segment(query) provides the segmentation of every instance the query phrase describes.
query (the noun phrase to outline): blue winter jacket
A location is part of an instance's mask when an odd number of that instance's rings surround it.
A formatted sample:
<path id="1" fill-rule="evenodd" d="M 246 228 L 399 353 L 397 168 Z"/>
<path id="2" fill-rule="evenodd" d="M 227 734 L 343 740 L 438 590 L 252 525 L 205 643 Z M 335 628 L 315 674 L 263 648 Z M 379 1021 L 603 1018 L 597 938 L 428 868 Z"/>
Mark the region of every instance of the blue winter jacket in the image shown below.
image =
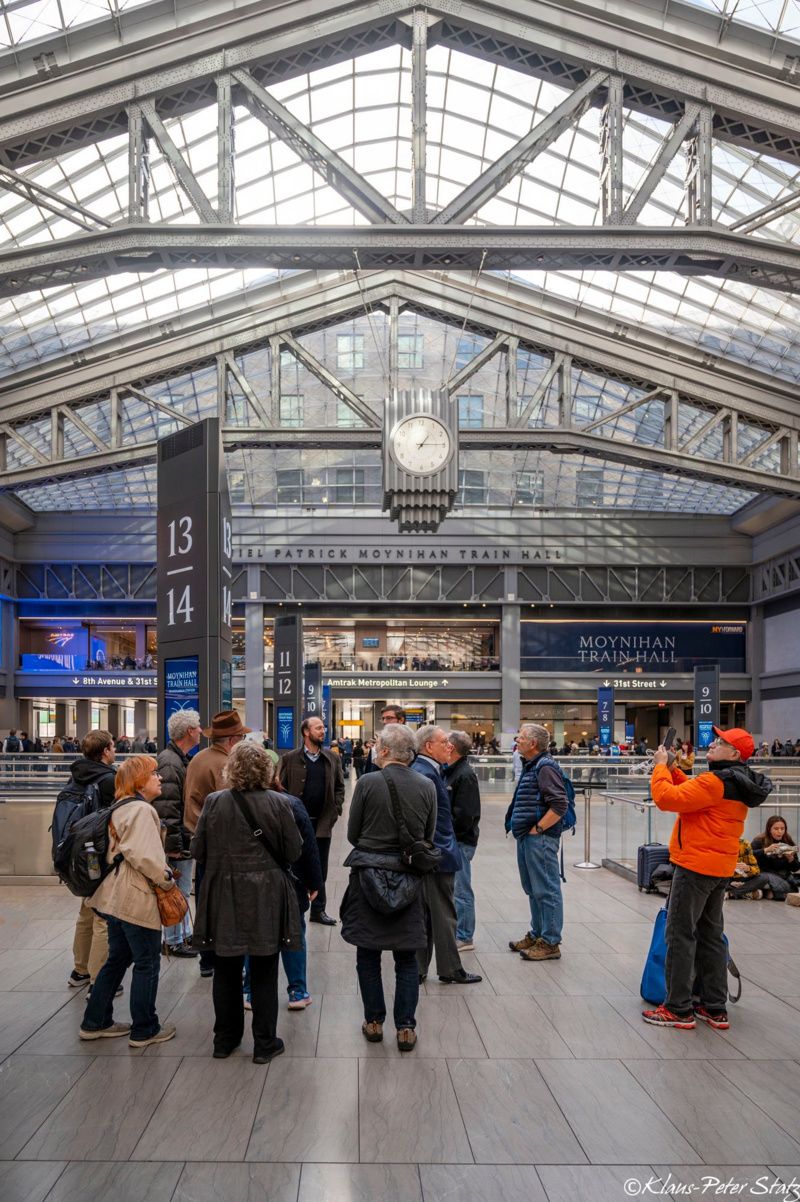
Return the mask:
<path id="1" fill-rule="evenodd" d="M 451 804 L 449 792 L 435 765 L 424 757 L 419 756 L 412 765 L 412 769 L 431 780 L 435 785 L 437 797 L 437 807 L 436 824 L 433 841 L 435 846 L 443 852 L 438 871 L 444 873 L 454 873 L 460 870 L 462 866 L 461 855 L 453 828 Z"/>
<path id="2" fill-rule="evenodd" d="M 534 759 L 524 761 L 521 775 L 505 817 L 505 829 L 519 839 L 528 834 L 536 823 L 551 809 L 566 813 L 568 799 L 560 769 L 556 761 L 548 753 L 542 753 Z M 544 832 L 545 837 L 560 838 L 564 822 L 559 821 Z"/>

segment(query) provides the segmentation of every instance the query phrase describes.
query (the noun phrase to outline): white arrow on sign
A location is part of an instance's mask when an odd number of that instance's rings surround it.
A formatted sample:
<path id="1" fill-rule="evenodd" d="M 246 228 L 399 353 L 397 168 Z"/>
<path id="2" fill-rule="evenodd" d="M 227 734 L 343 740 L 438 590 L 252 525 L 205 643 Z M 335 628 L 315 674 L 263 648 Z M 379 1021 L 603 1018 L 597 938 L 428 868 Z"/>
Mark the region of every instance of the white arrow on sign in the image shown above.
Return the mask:
<path id="1" fill-rule="evenodd" d="M 665 687 L 667 686 L 667 682 L 666 680 L 662 680 L 659 682 L 661 687 Z"/>
<path id="2" fill-rule="evenodd" d="M 443 679 L 441 683 L 442 683 L 443 686 L 447 686 L 449 682 L 448 681 L 447 679 Z"/>
<path id="3" fill-rule="evenodd" d="M 76 677 L 72 677 L 72 682 L 74 685 L 78 685 L 81 683 L 80 678 Z"/>
<path id="4" fill-rule="evenodd" d="M 603 686 L 606 687 L 610 687 L 610 680 L 604 680 L 603 682 Z"/>

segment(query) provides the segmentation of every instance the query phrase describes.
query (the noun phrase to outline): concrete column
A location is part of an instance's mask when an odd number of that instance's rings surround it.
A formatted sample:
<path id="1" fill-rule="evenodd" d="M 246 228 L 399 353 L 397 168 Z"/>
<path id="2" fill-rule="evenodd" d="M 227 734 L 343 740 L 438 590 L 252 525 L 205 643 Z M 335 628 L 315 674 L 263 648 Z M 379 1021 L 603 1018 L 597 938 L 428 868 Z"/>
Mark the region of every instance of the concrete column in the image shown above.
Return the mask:
<path id="1" fill-rule="evenodd" d="M 19 731 L 23 731 L 27 733 L 29 737 L 33 738 L 33 702 L 29 699 L 21 699 L 18 703 L 18 717 L 16 725 Z"/>
<path id="2" fill-rule="evenodd" d="M 764 739 L 763 724 L 763 715 L 760 678 L 765 669 L 765 630 L 763 606 L 753 606 L 748 629 L 747 665 L 751 680 L 751 699 L 746 708 L 747 728 L 757 744 Z"/>
<path id="3" fill-rule="evenodd" d="M 256 731 L 263 731 L 265 724 L 264 685 L 264 605 L 258 598 L 260 594 L 260 568 L 256 565 L 248 565 L 248 596 L 244 603 L 245 621 L 245 724 Z"/>
<path id="4" fill-rule="evenodd" d="M 62 702 L 56 702 L 55 710 L 56 712 L 56 734 L 63 737 L 67 734 L 69 721 L 69 704 Z"/>
<path id="5" fill-rule="evenodd" d="M 520 604 L 507 602 L 502 605 L 500 658 L 501 666 L 501 706 L 500 739 L 501 751 L 511 751 L 513 746 L 513 738 L 517 731 L 520 719 Z M 512 588 L 512 595 L 517 595 Z"/>
<path id="6" fill-rule="evenodd" d="M 136 700 L 134 704 L 134 731 L 136 735 L 141 730 L 145 730 L 149 732 L 148 725 L 149 721 L 148 704 L 147 700 Z"/>
<path id="7" fill-rule="evenodd" d="M 109 703 L 108 708 L 108 731 L 117 739 L 123 732 L 122 708 L 119 703 Z"/>
<path id="8" fill-rule="evenodd" d="M 78 699 L 76 707 L 76 732 L 78 740 L 82 740 L 91 728 L 91 699 Z"/>
<path id="9" fill-rule="evenodd" d="M 14 693 L 14 674 L 19 662 L 18 645 L 18 627 L 15 604 L 7 603 L 2 606 L 2 668 L 5 674 L 5 694 L 0 697 L 0 732 L 5 736 L 10 729 L 18 727 L 17 705 Z"/>
<path id="10" fill-rule="evenodd" d="M 135 625 L 135 657 L 137 661 L 143 662 L 146 654 L 146 626 L 144 622 L 137 622 Z"/>

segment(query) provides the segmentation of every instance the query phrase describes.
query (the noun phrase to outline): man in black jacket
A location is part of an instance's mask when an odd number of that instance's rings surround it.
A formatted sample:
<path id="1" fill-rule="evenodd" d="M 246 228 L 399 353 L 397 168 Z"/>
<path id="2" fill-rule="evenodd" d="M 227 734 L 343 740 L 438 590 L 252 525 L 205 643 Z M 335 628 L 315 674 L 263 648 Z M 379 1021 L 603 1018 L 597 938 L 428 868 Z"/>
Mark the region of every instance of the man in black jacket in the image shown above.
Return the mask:
<path id="1" fill-rule="evenodd" d="M 166 827 L 165 850 L 173 868 L 179 874 L 177 878 L 179 888 L 188 901 L 191 893 L 193 865 L 189 850 L 191 836 L 184 824 L 184 799 L 186 775 L 192 750 L 198 746 L 201 738 L 201 721 L 199 713 L 193 710 L 179 710 L 171 715 L 167 724 L 169 743 L 158 755 L 158 771 L 161 778 L 161 793 L 153 804 Z M 164 941 L 167 954 L 193 959 L 197 954 L 186 941 L 191 932 L 191 919 L 188 911 L 182 922 L 163 929 Z"/>
<path id="2" fill-rule="evenodd" d="M 114 803 L 115 759 L 114 737 L 106 730 L 97 729 L 87 733 L 81 744 L 82 756 L 70 766 L 72 781 L 77 790 L 85 791 L 91 786 L 95 786 L 99 795 L 99 809 Z M 76 925 L 73 946 L 74 968 L 68 979 L 68 984 L 75 989 L 92 983 L 108 957 L 108 944 L 107 923 L 90 908 L 90 898 L 82 901 Z"/>
<path id="3" fill-rule="evenodd" d="M 451 731 L 448 737 L 451 761 L 443 770 L 443 777 L 451 795 L 451 805 L 454 830 L 461 854 L 462 867 L 456 872 L 454 882 L 454 899 L 457 917 L 456 937 L 458 952 L 474 950 L 475 904 L 471 881 L 471 863 L 478 843 L 481 803 L 478 779 L 468 760 L 472 745 L 470 736 L 464 731 Z"/>

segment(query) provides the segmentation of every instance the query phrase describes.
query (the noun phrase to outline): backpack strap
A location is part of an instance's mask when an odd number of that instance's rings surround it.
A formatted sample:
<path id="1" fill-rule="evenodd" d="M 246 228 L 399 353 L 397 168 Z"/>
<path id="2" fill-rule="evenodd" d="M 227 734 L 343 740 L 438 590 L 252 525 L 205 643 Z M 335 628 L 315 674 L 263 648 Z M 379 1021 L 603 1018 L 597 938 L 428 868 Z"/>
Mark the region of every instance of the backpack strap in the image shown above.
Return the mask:
<path id="1" fill-rule="evenodd" d="M 284 872 L 288 871 L 287 866 L 282 863 L 281 859 L 274 850 L 262 828 L 258 824 L 248 799 L 237 790 L 231 789 L 230 793 L 243 816 L 254 838 L 259 841 L 271 860 Z"/>
<path id="2" fill-rule="evenodd" d="M 396 785 L 389 774 L 383 772 L 383 778 L 388 790 L 394 817 L 397 824 L 400 846 L 407 849 L 414 841 L 408 829 Z"/>

